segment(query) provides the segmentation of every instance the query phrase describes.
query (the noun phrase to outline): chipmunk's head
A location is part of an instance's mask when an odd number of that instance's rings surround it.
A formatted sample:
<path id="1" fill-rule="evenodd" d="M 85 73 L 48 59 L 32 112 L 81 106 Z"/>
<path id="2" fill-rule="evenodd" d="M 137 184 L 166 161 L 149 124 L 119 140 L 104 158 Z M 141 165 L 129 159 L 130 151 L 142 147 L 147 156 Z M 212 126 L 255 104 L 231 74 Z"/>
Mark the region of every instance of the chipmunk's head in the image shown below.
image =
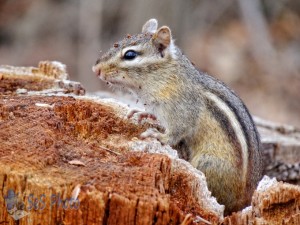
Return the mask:
<path id="1" fill-rule="evenodd" d="M 173 66 L 169 62 L 176 57 L 177 50 L 173 43 L 170 27 L 164 26 L 157 29 L 157 19 L 151 19 L 145 23 L 142 29 L 142 33 L 135 35 L 129 35 L 124 39 L 116 43 L 102 56 L 97 61 L 92 70 L 104 81 L 111 84 L 127 88 L 132 92 L 136 92 L 144 86 L 150 84 L 146 81 L 150 79 L 155 80 L 159 80 L 161 75 L 159 70 L 162 68 L 170 68 Z"/>

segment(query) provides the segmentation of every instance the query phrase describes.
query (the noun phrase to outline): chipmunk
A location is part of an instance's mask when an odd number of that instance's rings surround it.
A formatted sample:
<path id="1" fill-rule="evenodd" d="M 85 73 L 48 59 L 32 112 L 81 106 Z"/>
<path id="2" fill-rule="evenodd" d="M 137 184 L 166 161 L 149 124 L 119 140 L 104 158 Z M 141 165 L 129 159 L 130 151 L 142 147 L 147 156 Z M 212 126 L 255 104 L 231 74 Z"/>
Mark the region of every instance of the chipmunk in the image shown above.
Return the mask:
<path id="1" fill-rule="evenodd" d="M 104 81 L 115 86 L 122 87 L 135 94 L 144 104 L 146 110 L 152 118 L 157 118 L 165 129 L 163 134 L 152 128 L 141 134 L 141 138 L 154 137 L 164 144 L 168 144 L 176 149 L 180 157 L 185 159 L 206 175 L 209 190 L 216 197 L 218 202 L 225 205 L 225 215 L 241 209 L 250 203 L 251 197 L 262 174 L 262 166 L 260 148 L 260 138 L 251 116 L 246 107 L 237 95 L 222 82 L 198 70 L 194 66 L 175 44 L 169 27 L 163 26 L 158 29 L 157 19 L 151 19 L 144 24 L 141 34 L 129 36 L 117 43 L 98 59 L 92 70 Z M 145 112 L 139 114 L 140 119 L 148 116 Z M 138 112 L 134 111 L 128 117 Z"/>

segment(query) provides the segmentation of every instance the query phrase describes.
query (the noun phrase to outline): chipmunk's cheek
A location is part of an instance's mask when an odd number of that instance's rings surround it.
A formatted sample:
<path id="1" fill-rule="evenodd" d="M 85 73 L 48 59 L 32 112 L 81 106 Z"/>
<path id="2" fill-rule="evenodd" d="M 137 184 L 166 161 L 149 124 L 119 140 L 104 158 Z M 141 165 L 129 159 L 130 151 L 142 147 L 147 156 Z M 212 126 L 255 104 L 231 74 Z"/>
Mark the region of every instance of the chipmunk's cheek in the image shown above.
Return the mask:
<path id="1" fill-rule="evenodd" d="M 117 84 L 122 83 L 122 74 L 120 73 L 116 70 L 111 70 L 109 71 L 101 71 L 101 73 L 99 77 L 102 80 L 111 84 Z"/>

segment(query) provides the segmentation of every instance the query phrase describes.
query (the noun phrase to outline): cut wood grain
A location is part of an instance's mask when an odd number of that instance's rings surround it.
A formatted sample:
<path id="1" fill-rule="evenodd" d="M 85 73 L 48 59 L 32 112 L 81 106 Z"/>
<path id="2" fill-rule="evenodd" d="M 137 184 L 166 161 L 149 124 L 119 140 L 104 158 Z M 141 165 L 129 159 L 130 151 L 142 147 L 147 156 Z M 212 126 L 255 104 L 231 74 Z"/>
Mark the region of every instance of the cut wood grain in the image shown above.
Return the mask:
<path id="1" fill-rule="evenodd" d="M 18 194 L 17 198 L 21 199 L 26 207 L 22 210 L 31 213 L 25 217 L 33 221 L 45 221 L 49 224 L 152 224 L 154 220 L 158 224 L 177 224 L 184 219 L 185 213 L 193 213 L 215 222 L 219 220 L 217 213 L 204 211 L 200 206 L 201 199 L 194 200 L 190 181 L 186 173 L 171 172 L 172 161 L 168 156 L 138 152 L 131 152 L 127 143 L 146 129 L 115 116 L 111 107 L 85 100 L 79 100 L 72 97 L 46 96 L 1 96 L 0 101 L 0 167 L 2 194 L 0 201 L 3 207 L 0 211 L 0 221 L 6 221 L 13 224 L 13 219 L 5 208 L 7 193 L 11 190 Z M 72 204 L 71 197 L 76 187 L 78 193 L 78 209 Z M 41 107 L 35 103 L 43 103 L 54 107 Z M 179 192 L 189 196 L 184 198 L 179 196 Z M 28 222 L 24 219 L 24 224 L 36 224 Z M 83 166 L 71 162 L 81 162 Z M 114 152 L 106 151 L 113 148 Z"/>

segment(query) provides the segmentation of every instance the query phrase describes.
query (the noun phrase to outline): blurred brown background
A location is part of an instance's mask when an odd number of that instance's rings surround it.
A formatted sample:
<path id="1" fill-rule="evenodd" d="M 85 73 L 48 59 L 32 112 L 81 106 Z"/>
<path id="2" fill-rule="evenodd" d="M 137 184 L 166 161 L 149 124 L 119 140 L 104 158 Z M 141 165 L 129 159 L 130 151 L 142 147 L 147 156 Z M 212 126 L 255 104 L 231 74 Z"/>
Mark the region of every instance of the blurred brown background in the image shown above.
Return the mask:
<path id="1" fill-rule="evenodd" d="M 248 106 L 252 113 L 266 119 L 293 124 L 300 127 L 300 0 L 229 0 L 225 1 L 219 0 L 154 0 L 150 1 L 142 0 L 35 0 L 0 0 L 0 64 L 6 64 L 20 66 L 36 66 L 40 60 L 57 60 L 66 64 L 72 80 L 80 81 L 89 91 L 104 90 L 104 87 L 92 72 L 91 68 L 99 55 L 100 50 L 105 51 L 116 41 L 122 38 L 128 33 L 132 34 L 140 32 L 145 21 L 153 17 L 158 19 L 160 25 L 170 25 L 177 44 L 192 61 L 200 68 L 224 81 L 238 93 Z"/>

